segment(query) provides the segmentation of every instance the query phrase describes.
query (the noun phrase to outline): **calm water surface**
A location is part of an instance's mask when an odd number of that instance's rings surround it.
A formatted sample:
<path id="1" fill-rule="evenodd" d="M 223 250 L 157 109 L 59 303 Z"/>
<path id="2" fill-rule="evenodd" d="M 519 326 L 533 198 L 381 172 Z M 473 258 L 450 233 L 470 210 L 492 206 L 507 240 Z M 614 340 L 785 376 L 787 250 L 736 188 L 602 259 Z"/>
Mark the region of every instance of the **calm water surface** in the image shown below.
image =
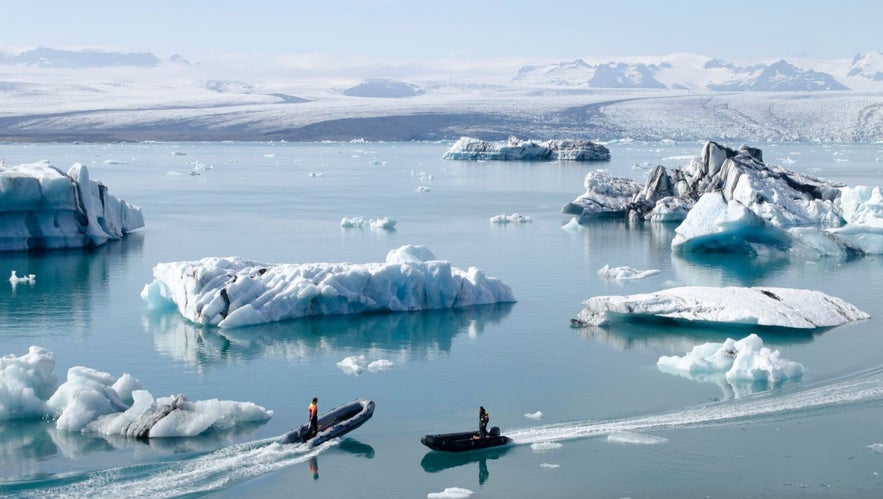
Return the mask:
<path id="1" fill-rule="evenodd" d="M 451 162 L 439 159 L 448 144 L 159 143 L 114 145 L 0 144 L 0 156 L 8 165 L 48 159 L 62 170 L 79 161 L 116 196 L 142 207 L 147 227 L 99 250 L 0 255 L 0 272 L 36 273 L 36 285 L 0 286 L 0 354 L 23 355 L 32 344 L 55 352 L 59 377 L 80 364 L 115 375 L 130 372 L 156 397 L 183 392 L 188 398 L 251 401 L 276 411 L 269 423 L 232 434 L 142 442 L 69 434 L 46 422 L 0 422 L 0 495 L 151 495 L 424 497 L 452 486 L 472 490 L 475 497 L 879 497 L 883 492 L 883 456 L 871 445 L 883 442 L 883 341 L 879 328 L 883 266 L 880 259 L 759 262 L 738 257 L 684 258 L 671 255 L 672 226 L 631 227 L 619 220 L 594 223 L 577 231 L 562 230 L 561 206 L 581 194 L 584 175 L 595 167 L 640 180 L 651 165 L 683 166 L 702 144 L 611 144 L 613 160 L 606 164 Z M 517 304 L 449 311 L 310 319 L 221 332 L 192 326 L 175 314 L 149 314 L 139 294 L 158 262 L 236 255 L 266 262 L 377 262 L 403 244 L 423 244 L 458 268 L 474 266 L 512 286 Z M 799 287 L 823 291 L 849 301 L 872 315 L 871 320 L 814 333 L 626 324 L 599 330 L 571 330 L 569 322 L 589 296 L 654 291 L 675 284 Z M 662 374 L 654 365 L 660 355 L 681 355 L 697 344 L 743 336 L 757 331 L 768 346 L 806 367 L 804 379 L 736 399 L 728 386 Z M 881 183 L 883 144 L 862 146 L 766 145 L 766 161 L 852 185 Z M 320 397 L 320 411 L 362 396 L 376 401 L 375 418 L 343 440 L 310 452 L 272 445 L 272 439 L 304 421 L 311 397 Z M 421 435 L 474 428 L 479 404 L 489 409 L 492 424 L 515 436 L 519 444 L 498 452 L 454 457 L 431 453 L 418 442 Z M 629 283 L 606 282 L 596 274 L 604 264 L 661 270 L 659 275 Z M 393 369 L 353 377 L 336 366 L 351 354 L 393 361 Z M 341 217 L 391 217 L 399 222 L 394 231 L 340 229 Z M 533 223 L 503 226 L 488 223 L 489 217 L 503 213 L 529 215 Z M 539 421 L 524 415 L 542 411 Z"/>

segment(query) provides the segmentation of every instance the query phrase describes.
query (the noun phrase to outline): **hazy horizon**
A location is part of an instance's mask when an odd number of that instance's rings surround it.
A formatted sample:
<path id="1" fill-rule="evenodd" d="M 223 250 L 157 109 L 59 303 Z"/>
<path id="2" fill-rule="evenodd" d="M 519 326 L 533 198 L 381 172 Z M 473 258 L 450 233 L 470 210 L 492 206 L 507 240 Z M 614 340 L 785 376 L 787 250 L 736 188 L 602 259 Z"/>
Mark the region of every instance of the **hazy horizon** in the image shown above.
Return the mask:
<path id="1" fill-rule="evenodd" d="M 433 70 L 437 77 L 473 74 L 478 77 L 507 74 L 511 79 L 513 67 L 579 59 L 594 62 L 687 53 L 709 56 L 734 62 L 821 59 L 850 59 L 860 52 L 881 49 L 876 32 L 877 19 L 883 18 L 883 3 L 866 0 L 847 0 L 832 6 L 794 1 L 768 2 L 749 0 L 732 9 L 729 4 L 680 0 L 665 3 L 630 1 L 571 5 L 567 2 L 449 2 L 415 5 L 393 0 L 371 3 L 335 0 L 318 5 L 279 4 L 259 0 L 245 4 L 234 2 L 155 2 L 150 5 L 94 1 L 13 3 L 4 6 L 4 16 L 11 20 L 0 33 L 0 50 L 15 53 L 39 47 L 73 50 L 92 49 L 123 52 L 149 52 L 163 59 L 176 54 L 204 67 L 242 71 L 264 71 L 270 68 L 316 75 L 404 76 Z"/>

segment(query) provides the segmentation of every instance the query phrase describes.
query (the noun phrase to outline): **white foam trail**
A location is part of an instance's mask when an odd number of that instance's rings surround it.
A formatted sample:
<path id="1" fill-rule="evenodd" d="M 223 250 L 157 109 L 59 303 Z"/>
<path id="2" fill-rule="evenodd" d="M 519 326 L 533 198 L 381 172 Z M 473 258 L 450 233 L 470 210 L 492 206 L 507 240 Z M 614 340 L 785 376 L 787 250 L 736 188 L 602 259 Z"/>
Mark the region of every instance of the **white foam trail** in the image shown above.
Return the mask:
<path id="1" fill-rule="evenodd" d="M 301 445 L 279 445 L 277 437 L 229 446 L 190 460 L 163 463 L 159 469 L 157 465 L 143 465 L 119 468 L 91 473 L 86 480 L 66 486 L 33 492 L 21 497 L 88 497 L 92 498 L 147 497 L 156 498 L 181 496 L 191 494 L 200 494 L 218 490 L 259 475 L 308 461 L 330 447 L 339 444 L 338 438 L 311 449 Z"/>
<path id="2" fill-rule="evenodd" d="M 812 388 L 788 393 L 775 392 L 687 409 L 671 413 L 619 420 L 573 422 L 521 429 L 505 432 L 517 444 L 528 444 L 596 437 L 625 432 L 638 432 L 674 428 L 681 428 L 724 424 L 759 418 L 780 417 L 800 412 L 861 403 L 883 399 L 883 366 L 878 368 Z"/>

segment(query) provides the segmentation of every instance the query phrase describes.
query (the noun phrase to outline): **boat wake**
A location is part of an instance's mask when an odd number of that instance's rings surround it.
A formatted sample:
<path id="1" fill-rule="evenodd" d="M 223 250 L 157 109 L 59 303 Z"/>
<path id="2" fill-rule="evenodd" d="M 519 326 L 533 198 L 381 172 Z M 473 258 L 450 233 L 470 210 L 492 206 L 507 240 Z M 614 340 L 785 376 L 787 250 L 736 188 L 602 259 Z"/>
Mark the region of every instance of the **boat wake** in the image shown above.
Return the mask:
<path id="1" fill-rule="evenodd" d="M 623 432 L 641 432 L 675 428 L 684 428 L 731 424 L 750 420 L 786 418 L 827 409 L 858 405 L 883 399 L 883 366 L 796 391 L 768 393 L 729 401 L 701 406 L 670 413 L 617 420 L 573 422 L 513 430 L 506 432 L 515 445 L 598 437 Z"/>
<path id="2" fill-rule="evenodd" d="M 340 442 L 338 438 L 312 448 L 302 445 L 282 445 L 276 437 L 233 445 L 187 460 L 122 467 L 55 479 L 59 484 L 45 483 L 37 490 L 31 489 L 36 485 L 32 482 L 27 484 L 29 490 L 17 492 L 17 497 L 114 497 L 149 497 L 153 498 L 172 497 L 206 493 L 219 490 L 260 475 L 307 461 Z"/>
<path id="3" fill-rule="evenodd" d="M 233 445 L 199 456 L 179 461 L 143 464 L 72 475 L 59 476 L 37 482 L 32 481 L 0 487 L 0 493 L 12 493 L 18 497 L 146 497 L 157 498 L 204 494 L 218 491 L 267 473 L 305 462 L 341 442 L 337 438 L 312 448 L 302 445 L 281 445 L 277 437 Z M 817 414 L 824 411 L 858 406 L 883 400 L 883 365 L 873 369 L 789 392 L 773 392 L 662 414 L 615 420 L 566 422 L 505 432 L 514 445 L 562 441 L 604 436 L 620 433 L 639 433 L 659 430 L 736 424 L 749 421 L 785 419 Z"/>

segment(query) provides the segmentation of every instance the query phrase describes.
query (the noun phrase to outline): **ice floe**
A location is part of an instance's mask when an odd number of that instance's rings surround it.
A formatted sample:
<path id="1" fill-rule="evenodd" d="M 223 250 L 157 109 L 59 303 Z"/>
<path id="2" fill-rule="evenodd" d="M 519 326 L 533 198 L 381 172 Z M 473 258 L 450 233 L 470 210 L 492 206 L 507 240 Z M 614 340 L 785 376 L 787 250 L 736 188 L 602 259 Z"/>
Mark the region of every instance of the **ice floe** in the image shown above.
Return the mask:
<path id="1" fill-rule="evenodd" d="M 236 257 L 212 257 L 194 261 L 159 263 L 153 270 L 154 280 L 143 288 L 141 295 L 151 308 L 175 307 L 187 319 L 197 324 L 227 328 L 281 321 L 298 317 L 376 312 L 396 312 L 453 308 L 515 301 L 511 288 L 496 278 L 486 276 L 482 271 L 474 267 L 464 270 L 454 267 L 447 261 L 438 260 L 426 246 L 407 245 L 389 252 L 384 263 L 353 264 L 349 263 L 267 264 Z"/>
<path id="2" fill-rule="evenodd" d="M 667 442 L 668 438 L 660 437 L 631 432 L 617 432 L 607 435 L 607 441 L 611 443 L 633 445 L 654 445 Z"/>
<path id="3" fill-rule="evenodd" d="M 625 281 L 630 280 L 636 280 L 643 279 L 650 276 L 661 273 L 658 269 L 640 270 L 628 266 L 616 267 L 611 267 L 605 264 L 603 267 L 598 270 L 598 275 L 604 279 Z"/>
<path id="4" fill-rule="evenodd" d="M 649 293 L 621 296 L 597 296 L 586 300 L 583 308 L 572 322 L 576 326 L 601 326 L 618 319 L 646 319 L 694 321 L 706 324 L 749 325 L 807 329 L 833 327 L 852 321 L 867 319 L 869 315 L 843 300 L 818 291 L 789 288 L 759 287 L 718 287 L 682 286 Z"/>
<path id="5" fill-rule="evenodd" d="M 46 162 L 8 166 L 0 162 L 0 251 L 73 248 L 100 246 L 108 241 L 121 239 L 126 233 L 144 226 L 144 220 L 140 209 L 109 194 L 106 186 L 90 179 L 87 167 L 77 162 L 66 173 Z"/>
<path id="6" fill-rule="evenodd" d="M 689 352 L 682 356 L 663 356 L 658 359 L 657 366 L 660 371 L 699 381 L 708 381 L 717 383 L 736 397 L 756 392 L 754 382 L 762 382 L 761 389 L 777 385 L 787 380 L 799 380 L 804 373 L 804 366 L 799 363 L 783 358 L 778 350 L 772 350 L 764 346 L 761 338 L 754 333 L 740 340 L 727 339 L 722 343 L 708 343 L 696 346 Z"/>
<path id="7" fill-rule="evenodd" d="M 458 487 L 448 487 L 441 492 L 427 493 L 427 499 L 463 499 L 467 498 L 473 494 L 471 490 Z"/>
<path id="8" fill-rule="evenodd" d="M 563 444 L 556 442 L 536 442 L 531 444 L 531 450 L 538 453 L 547 452 L 559 449 L 563 447 Z"/>
<path id="9" fill-rule="evenodd" d="M 511 223 L 515 224 L 528 223 L 532 222 L 532 218 L 528 216 L 524 216 L 517 213 L 510 214 L 512 215 L 502 214 L 494 216 L 489 219 L 491 223 L 500 224 L 507 224 Z"/>
<path id="10" fill-rule="evenodd" d="M 363 373 L 366 369 L 370 372 L 374 373 L 390 369 L 394 367 L 394 363 L 386 359 L 378 359 L 369 362 L 364 355 L 348 356 L 336 364 L 344 373 L 351 375 L 358 376 Z"/>
<path id="11" fill-rule="evenodd" d="M 522 140 L 511 135 L 506 142 L 491 142 L 469 137 L 462 137 L 449 148 L 443 155 L 443 159 L 456 160 L 481 160 L 544 161 L 564 160 L 575 161 L 606 161 L 610 159 L 610 151 L 602 145 L 584 139 L 572 140 L 550 140 L 546 141 Z"/>
<path id="12" fill-rule="evenodd" d="M 140 382 L 127 373 L 119 377 L 83 366 L 74 366 L 68 370 L 66 382 L 59 384 L 55 371 L 55 356 L 51 351 L 33 345 L 27 354 L 17 357 L 13 353 L 0 358 L 0 420 L 19 419 L 52 419 L 59 430 L 137 438 L 186 437 L 233 429 L 241 425 L 267 422 L 272 416 L 273 412 L 250 402 L 211 400 L 191 401 L 181 394 L 157 398 L 141 388 Z"/>
<path id="13" fill-rule="evenodd" d="M 537 412 L 529 413 L 525 413 L 524 416 L 525 418 L 538 420 L 542 418 L 544 414 L 540 411 L 535 411 Z"/>
<path id="14" fill-rule="evenodd" d="M 339 225 L 343 228 L 363 228 L 368 227 L 374 229 L 378 229 L 393 230 L 398 221 L 385 217 L 374 218 L 356 217 L 343 217 Z"/>

